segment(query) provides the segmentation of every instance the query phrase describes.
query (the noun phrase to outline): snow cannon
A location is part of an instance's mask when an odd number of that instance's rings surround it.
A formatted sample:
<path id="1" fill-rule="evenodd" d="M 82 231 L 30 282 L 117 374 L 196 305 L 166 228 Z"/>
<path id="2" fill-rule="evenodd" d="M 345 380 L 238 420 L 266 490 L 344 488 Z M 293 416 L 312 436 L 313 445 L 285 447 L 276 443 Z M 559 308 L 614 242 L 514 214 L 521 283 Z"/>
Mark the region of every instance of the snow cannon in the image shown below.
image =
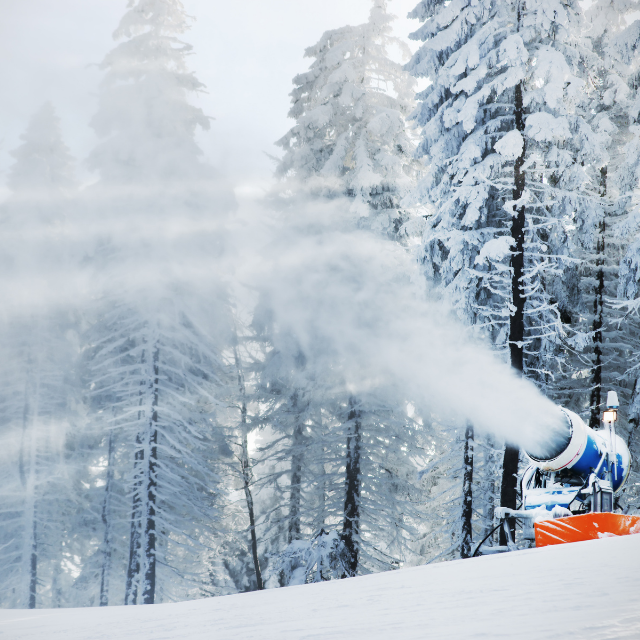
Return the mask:
<path id="1" fill-rule="evenodd" d="M 619 493 L 628 478 L 631 465 L 630 453 L 626 443 L 620 436 L 608 429 L 597 431 L 588 427 L 578 415 L 566 409 L 561 408 L 564 419 L 564 429 L 557 441 L 546 452 L 526 451 L 528 457 L 532 463 L 523 477 L 523 488 L 530 489 L 522 495 L 528 499 L 523 508 L 535 508 L 545 503 L 551 509 L 558 504 L 568 508 L 568 503 L 564 504 L 544 488 L 530 486 L 536 471 L 548 475 L 552 483 L 566 486 L 568 495 L 573 499 L 576 493 L 573 487 L 582 485 L 593 472 L 601 480 L 606 481 L 610 475 L 612 495 Z M 613 496 L 610 508 L 601 510 L 611 511 L 613 507 Z M 551 500 L 536 500 L 537 496 Z"/>
<path id="2" fill-rule="evenodd" d="M 524 472 L 520 481 L 522 504 L 520 509 L 496 508 L 496 517 L 503 528 L 507 546 L 483 548 L 486 539 L 478 547 L 476 553 L 493 553 L 512 550 L 535 542 L 536 547 L 640 532 L 640 517 L 620 513 L 617 502 L 630 473 L 631 457 L 626 442 L 614 432 L 619 405 L 616 392 L 608 392 L 607 408 L 603 415 L 604 427 L 593 430 L 574 412 L 561 408 L 563 423 L 560 432 L 555 439 L 525 452 L 531 463 Z M 523 526 L 517 545 L 512 531 L 514 521 Z"/>

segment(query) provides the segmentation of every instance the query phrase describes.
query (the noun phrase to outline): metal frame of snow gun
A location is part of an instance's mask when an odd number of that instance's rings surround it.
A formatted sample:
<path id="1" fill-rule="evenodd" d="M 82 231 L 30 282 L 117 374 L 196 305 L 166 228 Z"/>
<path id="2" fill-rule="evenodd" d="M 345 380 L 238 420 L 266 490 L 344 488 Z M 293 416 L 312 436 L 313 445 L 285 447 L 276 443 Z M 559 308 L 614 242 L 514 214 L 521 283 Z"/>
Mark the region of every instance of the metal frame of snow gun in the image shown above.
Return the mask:
<path id="1" fill-rule="evenodd" d="M 523 524 L 524 540 L 534 540 L 534 528 L 536 519 L 540 517 L 539 510 L 517 510 L 500 507 L 495 509 L 495 515 L 499 520 L 504 529 L 507 542 L 508 550 L 516 550 L 517 548 L 515 541 L 512 536 L 511 529 L 508 524 L 508 518 L 513 518 L 519 521 Z M 548 514 L 552 517 L 553 512 Z"/>
<path id="2" fill-rule="evenodd" d="M 537 512 L 510 509 L 508 508 L 498 507 L 495 511 L 495 515 L 499 519 L 498 523 L 491 531 L 478 545 L 472 557 L 476 557 L 479 555 L 487 555 L 516 550 L 518 548 L 513 538 L 507 518 L 514 518 L 523 521 L 525 525 L 524 530 L 533 532 L 534 521 L 537 515 Z M 485 542 L 501 527 L 503 528 L 507 542 L 507 546 L 493 546 L 482 549 Z M 531 538 L 526 539 L 533 539 L 533 535 L 531 532 Z"/>
<path id="3" fill-rule="evenodd" d="M 490 537 L 503 525 L 504 527 L 503 522 L 499 522 L 485 537 L 477 546 L 472 556 L 473 558 L 477 557 L 479 552 L 481 548 Z M 508 550 L 508 548 L 504 549 L 500 547 L 489 547 L 494 553 L 504 550 Z M 486 550 L 482 555 L 488 555 Z"/>

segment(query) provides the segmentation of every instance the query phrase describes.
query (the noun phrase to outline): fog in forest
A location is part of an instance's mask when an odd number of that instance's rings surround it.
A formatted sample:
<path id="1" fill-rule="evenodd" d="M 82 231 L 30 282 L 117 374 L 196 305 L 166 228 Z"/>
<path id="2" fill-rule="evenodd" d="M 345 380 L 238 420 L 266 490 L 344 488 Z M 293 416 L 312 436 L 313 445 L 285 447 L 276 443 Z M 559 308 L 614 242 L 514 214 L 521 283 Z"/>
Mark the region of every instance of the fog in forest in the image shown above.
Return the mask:
<path id="1" fill-rule="evenodd" d="M 604 247 L 604 195 L 630 192 L 636 174 L 618 158 L 607 179 L 604 142 L 623 112 L 601 117 L 575 97 L 586 83 L 555 61 L 554 43 L 544 42 L 545 65 L 528 65 L 538 55 L 536 30 L 549 16 L 533 7 L 526 37 L 512 30 L 512 13 L 491 4 L 495 25 L 482 23 L 489 63 L 474 63 L 494 84 L 480 97 L 453 99 L 446 117 L 430 112 L 432 95 L 449 96 L 455 83 L 438 66 L 449 46 L 426 34 L 432 28 L 449 34 L 450 3 L 419 3 L 407 0 L 363 0 L 346 8 L 334 1 L 307 14 L 287 0 L 252 7 L 246 34 L 240 34 L 241 9 L 180 0 L 134 0 L 96 5 L 97 19 L 72 0 L 65 0 L 57 37 L 42 43 L 58 53 L 55 64 L 25 53 L 24 76 L 31 79 L 7 102 L 0 213 L 0 510 L 0 607 L 87 606 L 165 602 L 351 576 L 470 555 L 472 541 L 490 536 L 500 491 L 503 450 L 552 451 L 567 427 L 559 403 L 598 420 L 603 398 L 589 397 L 594 331 L 591 267 L 605 262 L 585 247 Z M 511 114 L 485 124 L 500 143 L 474 137 L 473 124 L 490 113 L 487 94 L 502 108 L 528 73 L 528 108 L 558 100 L 553 116 L 539 106 L 538 127 L 509 132 Z M 516 207 L 524 207 L 521 289 L 513 288 Z M 514 196 L 514 161 L 531 152 L 527 192 Z M 522 342 L 510 338 L 515 291 L 522 291 Z M 640 157 L 632 126 L 624 136 L 626 158 Z M 85 33 L 63 49 L 75 14 Z M 603 277 L 597 300 L 602 312 L 613 285 Z M 626 261 L 631 301 L 637 271 L 632 253 Z M 511 364 L 509 343 L 522 353 L 524 376 Z M 25 10 L 12 5 L 9 24 L 26 25 Z M 37 13 L 30 42 L 42 31 L 45 13 Z M 579 103 L 587 115 L 566 125 Z M 544 139 L 544 123 L 554 122 L 553 136 Z M 436 5 L 446 18 L 429 22 Z M 13 37 L 4 46 L 25 52 Z M 590 143 L 575 143 L 574 129 Z M 474 50 L 459 58 L 473 64 Z"/>
<path id="2" fill-rule="evenodd" d="M 476 335 L 462 325 L 449 307 L 428 287 L 411 250 L 354 228 L 348 202 L 339 200 L 326 204 L 298 202 L 293 213 L 251 201 L 240 208 L 225 187 L 172 184 L 169 193 L 161 182 L 133 190 L 86 188 L 76 201 L 27 199 L 6 206 L 17 213 L 5 217 L 2 234 L 4 271 L 2 280 L 3 316 L 12 343 L 23 329 L 28 342 L 32 330 L 30 321 L 72 317 L 91 318 L 96 306 L 106 299 L 148 309 L 157 322 L 183 304 L 196 314 L 205 331 L 216 333 L 210 322 L 222 290 L 235 294 L 241 315 L 251 317 L 256 300 L 268 300 L 275 322 L 295 336 L 306 356 L 355 394 L 375 388 L 392 397 L 413 403 L 421 415 L 454 423 L 472 422 L 478 429 L 524 447 L 546 443 L 561 423 L 556 407 L 529 382 L 522 379 Z M 54 207 L 60 216 L 37 212 Z M 199 187 L 197 206 L 194 211 L 194 194 Z"/>

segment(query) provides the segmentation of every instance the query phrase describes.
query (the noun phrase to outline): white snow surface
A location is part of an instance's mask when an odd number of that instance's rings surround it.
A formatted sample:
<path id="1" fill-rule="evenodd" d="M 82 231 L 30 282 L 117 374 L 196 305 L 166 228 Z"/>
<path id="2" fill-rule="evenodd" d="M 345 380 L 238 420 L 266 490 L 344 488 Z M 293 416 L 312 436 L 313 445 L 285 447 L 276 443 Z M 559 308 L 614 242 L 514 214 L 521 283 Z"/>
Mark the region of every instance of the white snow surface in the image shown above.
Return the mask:
<path id="1" fill-rule="evenodd" d="M 382 639 L 506 639 L 637 640 L 640 636 L 640 535 L 631 535 L 437 564 L 351 579 L 173 604 L 149 606 L 43 610 L 0 610 L 0 639 L 5 640 L 249 640 L 297 640 L 317 638 Z"/>
<path id="2" fill-rule="evenodd" d="M 494 149 L 507 160 L 513 161 L 521 155 L 524 143 L 524 139 L 519 131 L 513 130 L 506 134 L 494 145 Z"/>
<path id="3" fill-rule="evenodd" d="M 498 236 L 485 243 L 475 260 L 475 264 L 481 264 L 486 261 L 501 261 L 508 255 L 511 253 L 512 247 L 515 243 L 511 236 Z"/>
<path id="4" fill-rule="evenodd" d="M 562 117 L 558 118 L 548 113 L 542 112 L 540 113 L 535 113 L 527 117 L 525 130 L 525 134 L 530 138 L 540 142 L 552 142 L 572 137 L 566 117 Z"/>

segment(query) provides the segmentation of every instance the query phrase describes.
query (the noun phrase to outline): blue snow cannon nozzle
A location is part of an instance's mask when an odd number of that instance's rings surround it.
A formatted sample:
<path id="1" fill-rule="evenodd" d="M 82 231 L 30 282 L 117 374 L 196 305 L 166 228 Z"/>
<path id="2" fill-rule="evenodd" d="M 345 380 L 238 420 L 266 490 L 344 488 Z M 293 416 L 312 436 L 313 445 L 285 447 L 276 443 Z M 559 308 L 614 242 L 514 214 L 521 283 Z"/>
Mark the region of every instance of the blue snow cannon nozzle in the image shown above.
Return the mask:
<path id="1" fill-rule="evenodd" d="M 606 464 L 600 464 L 607 453 L 611 459 L 615 458 L 615 470 L 613 484 L 613 492 L 618 492 L 626 482 L 630 471 L 630 453 L 624 440 L 617 435 L 613 436 L 613 448 L 604 432 L 599 432 L 589 428 L 578 415 L 566 409 L 561 409 L 565 417 L 564 429 L 555 443 L 543 452 L 526 451 L 527 455 L 540 470 L 547 472 L 559 472 L 565 469 L 573 471 L 586 480 L 592 472 L 598 470 L 598 477 L 604 480 L 608 470 Z M 617 394 L 610 392 L 608 402 L 617 403 Z"/>

